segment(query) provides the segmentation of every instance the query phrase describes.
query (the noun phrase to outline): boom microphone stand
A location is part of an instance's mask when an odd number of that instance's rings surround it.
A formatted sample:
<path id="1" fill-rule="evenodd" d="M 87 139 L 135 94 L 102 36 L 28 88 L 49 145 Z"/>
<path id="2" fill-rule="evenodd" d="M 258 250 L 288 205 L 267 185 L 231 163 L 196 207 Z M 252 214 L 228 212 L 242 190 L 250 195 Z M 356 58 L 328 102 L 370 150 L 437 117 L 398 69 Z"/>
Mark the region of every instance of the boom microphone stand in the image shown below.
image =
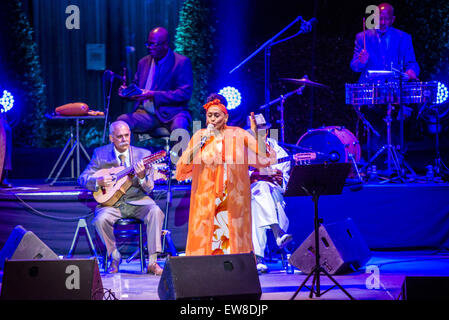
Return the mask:
<path id="1" fill-rule="evenodd" d="M 229 74 L 232 73 L 243 65 L 261 51 L 265 49 L 265 69 L 265 89 L 264 87 L 265 95 L 265 103 L 268 104 L 270 100 L 270 65 L 271 47 L 282 42 L 289 40 L 301 34 L 310 32 L 312 29 L 312 25 L 317 22 L 315 18 L 313 18 L 307 22 L 300 16 L 294 19 L 294 20 L 278 33 L 259 47 L 258 49 L 251 54 L 239 64 L 230 71 Z M 293 35 L 275 42 L 274 41 L 298 21 L 301 21 L 301 25 L 300 29 L 297 33 Z M 266 119 L 269 119 L 269 109 L 266 109 L 265 116 Z"/>

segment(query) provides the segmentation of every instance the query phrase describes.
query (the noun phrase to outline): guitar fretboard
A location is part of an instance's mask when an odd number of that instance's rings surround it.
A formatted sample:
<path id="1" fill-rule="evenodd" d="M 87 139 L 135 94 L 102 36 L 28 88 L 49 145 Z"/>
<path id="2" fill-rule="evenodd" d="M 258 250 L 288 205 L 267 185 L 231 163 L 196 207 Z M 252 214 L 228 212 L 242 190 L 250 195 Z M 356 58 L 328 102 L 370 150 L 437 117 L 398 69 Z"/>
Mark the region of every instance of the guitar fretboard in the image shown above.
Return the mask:
<path id="1" fill-rule="evenodd" d="M 166 152 L 163 150 L 156 153 L 146 157 L 143 159 L 144 165 L 155 163 L 162 160 L 166 155 Z M 131 166 L 126 168 L 117 173 L 116 174 L 116 179 L 119 180 L 124 177 L 134 172 L 134 167 L 133 165 Z"/>

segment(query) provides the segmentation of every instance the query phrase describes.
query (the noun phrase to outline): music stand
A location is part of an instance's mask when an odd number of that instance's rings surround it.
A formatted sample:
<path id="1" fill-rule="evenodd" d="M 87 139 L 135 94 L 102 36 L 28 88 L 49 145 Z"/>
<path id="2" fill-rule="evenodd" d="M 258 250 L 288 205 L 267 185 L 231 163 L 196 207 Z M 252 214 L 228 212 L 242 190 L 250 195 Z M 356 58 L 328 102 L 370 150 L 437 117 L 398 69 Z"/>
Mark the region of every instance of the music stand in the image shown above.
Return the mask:
<path id="1" fill-rule="evenodd" d="M 336 195 L 341 194 L 347 177 L 348 177 L 352 164 L 350 163 L 325 163 L 321 164 L 303 165 L 294 166 L 286 189 L 285 196 L 312 196 L 314 205 L 315 266 L 297 290 L 290 300 L 293 300 L 305 285 L 311 276 L 313 275 L 312 285 L 310 289 L 310 299 L 315 292 L 316 298 L 322 295 L 333 288 L 333 287 L 322 293 L 320 287 L 320 274 L 323 273 L 339 288 L 353 301 L 355 299 L 320 265 L 319 234 L 319 228 L 322 221 L 318 215 L 318 201 L 320 196 L 325 195 Z"/>

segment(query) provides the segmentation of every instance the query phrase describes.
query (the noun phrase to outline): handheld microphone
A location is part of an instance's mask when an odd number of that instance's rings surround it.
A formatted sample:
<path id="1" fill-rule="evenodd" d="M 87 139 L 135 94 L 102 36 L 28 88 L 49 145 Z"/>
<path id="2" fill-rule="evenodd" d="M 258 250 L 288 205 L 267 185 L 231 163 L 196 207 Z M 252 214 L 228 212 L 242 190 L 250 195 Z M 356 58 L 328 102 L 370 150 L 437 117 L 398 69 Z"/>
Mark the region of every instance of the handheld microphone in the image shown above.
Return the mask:
<path id="1" fill-rule="evenodd" d="M 104 78 L 105 77 L 109 79 L 119 79 L 120 81 L 124 82 L 126 81 L 126 77 L 125 79 L 124 77 L 117 74 L 112 71 L 108 70 L 105 70 L 104 74 Z"/>
<path id="2" fill-rule="evenodd" d="M 207 141 L 210 137 L 210 134 L 209 136 L 205 135 L 207 136 L 203 136 L 201 140 L 200 145 L 201 148 L 205 145 Z M 209 123 L 211 124 L 208 124 L 207 129 L 209 132 L 213 130 L 215 128 L 213 124 Z"/>

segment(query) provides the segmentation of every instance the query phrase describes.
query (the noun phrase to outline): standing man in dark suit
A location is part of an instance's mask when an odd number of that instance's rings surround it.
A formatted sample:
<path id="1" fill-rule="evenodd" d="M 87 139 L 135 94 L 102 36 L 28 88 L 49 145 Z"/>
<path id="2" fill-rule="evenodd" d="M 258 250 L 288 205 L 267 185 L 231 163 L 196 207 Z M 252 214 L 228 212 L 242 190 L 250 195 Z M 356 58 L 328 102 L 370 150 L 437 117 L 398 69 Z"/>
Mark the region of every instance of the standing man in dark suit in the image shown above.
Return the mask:
<path id="1" fill-rule="evenodd" d="M 353 71 L 360 72 L 359 83 L 368 83 L 374 81 L 369 79 L 369 70 L 382 70 L 387 71 L 398 70 L 404 73 L 408 80 L 417 80 L 420 72 L 420 68 L 416 60 L 411 35 L 401 30 L 394 28 L 393 24 L 396 18 L 393 6 L 388 3 L 383 3 L 378 5 L 379 13 L 379 24 L 378 29 L 370 29 L 361 32 L 356 35 L 353 55 L 350 66 Z M 377 105 L 368 105 L 363 112 L 370 123 L 381 136 L 371 135 L 366 149 L 370 151 L 374 155 L 385 143 L 384 138 L 387 135 L 385 123 L 385 108 L 381 108 Z M 401 136 L 400 127 L 396 126 L 392 126 L 392 135 L 393 145 L 397 145 L 401 143 Z M 410 114 L 413 110 L 406 106 L 402 106 L 403 115 Z"/>
<path id="2" fill-rule="evenodd" d="M 180 128 L 188 130 L 192 119 L 188 107 L 188 103 L 192 95 L 193 85 L 192 65 L 188 58 L 172 51 L 169 46 L 169 32 L 160 26 L 150 31 L 146 45 L 149 54 L 139 61 L 134 81 L 137 86 L 143 90 L 141 94 L 128 97 L 132 100 L 136 100 L 136 104 L 134 112 L 119 116 L 118 119 L 127 122 L 133 132 L 145 132 L 160 127 L 165 127 L 170 131 Z M 124 97 L 122 94 L 123 85 L 119 90 L 119 96 Z"/>
<path id="3" fill-rule="evenodd" d="M 161 237 L 164 214 L 155 202 L 148 195 L 154 187 L 153 172 L 152 166 L 145 166 L 142 159 L 150 155 L 150 151 L 130 145 L 131 133 L 128 125 L 122 121 L 115 121 L 110 126 L 110 138 L 111 144 L 96 148 L 90 162 L 78 179 L 80 186 L 96 192 L 100 187 L 107 187 L 112 185 L 114 181 L 112 175 L 93 177 L 98 170 L 120 166 L 133 166 L 135 175 L 132 179 L 132 185 L 120 199 L 112 206 L 97 206 L 95 210 L 95 218 L 93 222 L 102 241 L 106 247 L 108 256 L 111 256 L 111 264 L 108 272 L 114 273 L 118 272 L 121 256 L 117 249 L 114 234 L 114 223 L 120 218 L 137 218 L 143 220 L 147 226 L 146 230 L 149 259 L 147 272 L 157 275 L 162 275 L 162 269 L 157 263 L 157 253 L 161 251 Z"/>
<path id="4" fill-rule="evenodd" d="M 358 82 L 367 82 L 367 70 L 390 70 L 393 68 L 404 72 L 410 80 L 417 80 L 420 70 L 419 66 L 416 60 L 411 35 L 392 26 L 395 20 L 394 9 L 390 4 L 386 3 L 379 4 L 379 29 L 371 29 L 361 32 L 356 35 L 354 51 L 350 66 L 353 71 L 362 73 Z"/>

